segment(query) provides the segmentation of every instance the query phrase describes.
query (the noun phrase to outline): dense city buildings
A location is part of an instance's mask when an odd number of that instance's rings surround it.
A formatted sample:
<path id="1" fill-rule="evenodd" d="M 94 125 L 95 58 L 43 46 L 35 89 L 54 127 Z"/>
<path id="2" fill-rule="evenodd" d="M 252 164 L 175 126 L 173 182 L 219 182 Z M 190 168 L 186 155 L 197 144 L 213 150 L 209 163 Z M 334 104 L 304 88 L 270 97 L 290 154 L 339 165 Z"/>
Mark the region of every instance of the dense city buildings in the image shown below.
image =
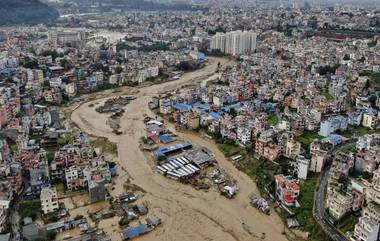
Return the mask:
<path id="1" fill-rule="evenodd" d="M 1 4 L 0 13 L 11 18 L 0 22 L 0 240 L 127 240 L 145 235 L 147 239 L 164 240 L 300 240 L 379 241 L 380 198 L 380 8 L 369 0 L 351 4 L 302 0 L 278 1 L 198 1 L 184 2 L 72 0 L 36 2 L 33 8 L 22 0 L 17 0 L 12 6 Z M 3 9 L 14 9 L 9 14 Z"/>

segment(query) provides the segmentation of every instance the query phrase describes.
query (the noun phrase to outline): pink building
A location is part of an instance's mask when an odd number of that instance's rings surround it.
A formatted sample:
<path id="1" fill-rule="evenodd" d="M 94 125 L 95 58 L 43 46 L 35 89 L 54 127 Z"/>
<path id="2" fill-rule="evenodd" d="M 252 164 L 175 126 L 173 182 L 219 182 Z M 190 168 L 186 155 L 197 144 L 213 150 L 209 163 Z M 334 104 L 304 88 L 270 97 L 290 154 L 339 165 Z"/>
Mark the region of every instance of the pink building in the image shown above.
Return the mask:
<path id="1" fill-rule="evenodd" d="M 279 156 L 280 151 L 279 147 L 273 144 L 267 145 L 269 146 L 264 147 L 264 151 L 263 156 L 264 158 L 270 161 L 272 161 L 276 160 Z"/>

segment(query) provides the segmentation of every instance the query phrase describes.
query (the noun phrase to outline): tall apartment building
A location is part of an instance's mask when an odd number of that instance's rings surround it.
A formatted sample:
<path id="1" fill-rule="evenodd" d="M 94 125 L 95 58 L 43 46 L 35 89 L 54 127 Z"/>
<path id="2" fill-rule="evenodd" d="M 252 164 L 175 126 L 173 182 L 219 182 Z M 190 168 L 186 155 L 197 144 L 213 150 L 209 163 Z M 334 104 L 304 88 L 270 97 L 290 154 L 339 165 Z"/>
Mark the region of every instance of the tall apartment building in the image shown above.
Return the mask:
<path id="1" fill-rule="evenodd" d="M 56 47 L 60 45 L 70 45 L 74 47 L 79 46 L 81 46 L 86 40 L 86 33 L 83 31 L 50 31 L 48 35 L 49 41 L 49 43 Z"/>
<path id="2" fill-rule="evenodd" d="M 210 45 L 210 50 L 219 50 L 224 53 L 233 55 L 237 55 L 246 54 L 252 52 L 256 49 L 256 44 L 257 34 L 252 31 L 243 31 L 237 30 L 239 31 L 235 31 L 226 33 L 217 33 L 212 39 Z"/>
<path id="3" fill-rule="evenodd" d="M 305 180 L 307 179 L 307 177 L 309 169 L 310 163 L 310 159 L 308 159 L 303 156 L 299 155 L 300 156 L 297 156 L 295 163 L 295 169 L 297 173 L 298 178 Z"/>

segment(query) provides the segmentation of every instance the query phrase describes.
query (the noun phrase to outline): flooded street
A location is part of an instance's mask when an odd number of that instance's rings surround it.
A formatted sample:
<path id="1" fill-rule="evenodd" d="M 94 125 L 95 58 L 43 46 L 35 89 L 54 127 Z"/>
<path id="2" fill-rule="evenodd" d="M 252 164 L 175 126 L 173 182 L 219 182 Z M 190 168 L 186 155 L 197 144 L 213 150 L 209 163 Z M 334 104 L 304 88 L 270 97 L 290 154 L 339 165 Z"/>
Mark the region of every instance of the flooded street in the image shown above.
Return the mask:
<path id="1" fill-rule="evenodd" d="M 213 151 L 220 166 L 228 172 L 238 183 L 240 191 L 236 198 L 231 200 L 227 199 L 216 192 L 208 192 L 198 191 L 189 185 L 185 185 L 170 179 L 166 178 L 151 168 L 145 155 L 139 149 L 139 139 L 146 134 L 143 115 L 154 116 L 148 106 L 151 97 L 163 91 L 178 88 L 183 85 L 191 83 L 194 79 L 203 80 L 215 72 L 219 61 L 224 67 L 229 61 L 225 59 L 212 59 L 212 63 L 206 67 L 197 71 L 185 74 L 177 81 L 140 88 L 135 100 L 125 107 L 126 114 L 120 120 L 122 135 L 115 135 L 106 123 L 107 116 L 97 113 L 93 104 L 102 102 L 99 100 L 95 100 L 82 104 L 72 113 L 71 118 L 84 132 L 97 136 L 107 137 L 111 141 L 118 144 L 118 163 L 121 170 L 120 176 L 115 180 L 115 188 L 111 195 L 120 195 L 123 191 L 123 185 L 129 176 L 132 183 L 138 186 L 146 192 L 142 200 L 149 203 L 150 213 L 161 218 L 163 222 L 162 226 L 153 232 L 139 238 L 139 240 L 221 240 L 225 241 L 234 240 L 263 240 L 263 232 L 266 240 L 287 240 L 283 234 L 284 228 L 282 221 L 275 212 L 268 216 L 253 208 L 249 205 L 248 196 L 253 193 L 259 193 L 253 180 L 243 173 L 237 170 L 224 156 L 213 142 L 190 133 L 179 133 L 179 138 L 186 139 L 199 146 L 206 146 Z M 169 129 L 173 129 L 173 125 L 169 124 Z M 122 93 L 109 94 L 111 95 L 121 95 Z M 101 226 L 110 226 L 106 223 Z"/>

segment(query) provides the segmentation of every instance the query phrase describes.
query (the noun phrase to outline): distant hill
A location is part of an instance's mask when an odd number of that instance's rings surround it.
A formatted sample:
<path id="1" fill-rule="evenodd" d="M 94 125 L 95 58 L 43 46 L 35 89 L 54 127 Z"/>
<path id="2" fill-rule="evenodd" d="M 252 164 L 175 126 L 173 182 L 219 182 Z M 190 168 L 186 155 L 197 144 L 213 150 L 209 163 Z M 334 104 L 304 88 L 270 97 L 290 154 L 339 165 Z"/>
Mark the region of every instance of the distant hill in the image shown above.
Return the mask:
<path id="1" fill-rule="evenodd" d="M 53 8 L 46 5 L 42 3 L 37 0 L 0 0 L 0 25 L 30 24 L 49 23 L 54 23 L 59 15 L 57 11 Z"/>

